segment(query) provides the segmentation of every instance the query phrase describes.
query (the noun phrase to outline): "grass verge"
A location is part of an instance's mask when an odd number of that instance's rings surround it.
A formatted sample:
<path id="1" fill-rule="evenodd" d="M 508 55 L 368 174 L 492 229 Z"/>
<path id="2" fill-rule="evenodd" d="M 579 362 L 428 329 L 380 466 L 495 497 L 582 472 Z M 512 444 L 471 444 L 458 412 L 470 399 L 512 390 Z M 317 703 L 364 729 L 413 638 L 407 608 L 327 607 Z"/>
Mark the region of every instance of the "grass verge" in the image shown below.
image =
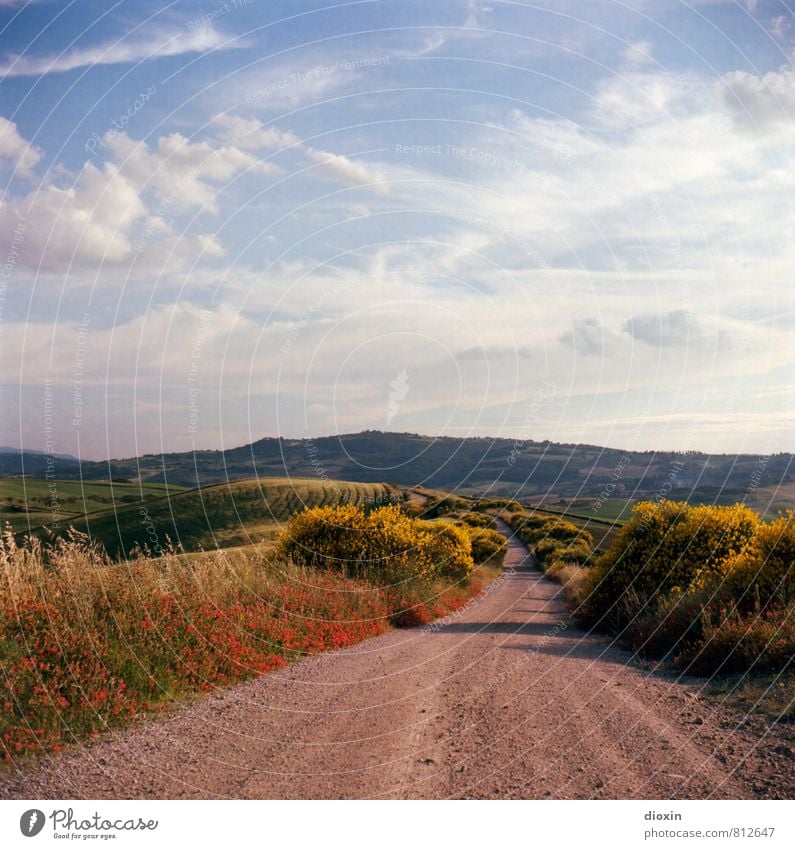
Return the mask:
<path id="1" fill-rule="evenodd" d="M 270 551 L 255 546 L 194 556 L 136 557 L 114 563 L 101 548 L 77 533 L 46 547 L 34 539 L 19 547 L 9 533 L 0 547 L 3 567 L 0 615 L 0 752 L 4 761 L 13 763 L 26 754 L 53 750 L 195 694 L 234 684 L 278 669 L 290 662 L 319 652 L 348 646 L 398 626 L 420 625 L 459 609 L 480 592 L 493 567 L 479 567 L 462 582 L 411 580 L 386 588 L 335 574 L 276 561 Z"/>

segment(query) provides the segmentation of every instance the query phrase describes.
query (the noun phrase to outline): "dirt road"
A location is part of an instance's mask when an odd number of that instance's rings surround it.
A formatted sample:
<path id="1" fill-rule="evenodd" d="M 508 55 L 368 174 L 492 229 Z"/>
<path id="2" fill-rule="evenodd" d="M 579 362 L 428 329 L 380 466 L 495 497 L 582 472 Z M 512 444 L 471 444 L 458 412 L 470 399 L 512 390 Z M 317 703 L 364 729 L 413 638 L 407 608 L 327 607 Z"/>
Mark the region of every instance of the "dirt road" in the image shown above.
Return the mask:
<path id="1" fill-rule="evenodd" d="M 760 725 L 738 727 L 736 716 L 699 697 L 696 683 L 676 683 L 629 666 L 628 655 L 576 629 L 568 621 L 558 587 L 533 568 L 525 548 L 512 539 L 506 566 L 510 570 L 462 613 L 433 628 L 396 631 L 344 651 L 322 655 L 184 707 L 164 719 L 145 722 L 80 749 L 48 758 L 21 774 L 0 778 L 0 797 L 49 798 L 711 798 L 786 797 L 792 794 L 792 750 Z"/>

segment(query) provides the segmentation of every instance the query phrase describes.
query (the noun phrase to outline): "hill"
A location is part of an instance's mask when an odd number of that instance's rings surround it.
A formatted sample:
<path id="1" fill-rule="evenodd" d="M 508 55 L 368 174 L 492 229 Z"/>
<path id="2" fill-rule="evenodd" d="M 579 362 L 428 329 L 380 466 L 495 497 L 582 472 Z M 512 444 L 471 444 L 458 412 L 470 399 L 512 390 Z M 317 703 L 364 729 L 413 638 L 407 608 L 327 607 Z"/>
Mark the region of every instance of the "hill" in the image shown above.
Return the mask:
<path id="1" fill-rule="evenodd" d="M 30 477 L 0 477 L 0 522 L 11 527 L 15 533 L 25 532 L 37 526 L 56 523 L 67 526 L 82 518 L 85 514 L 122 508 L 127 505 L 147 503 L 153 499 L 159 499 L 168 494 L 175 494 L 184 488 L 172 484 L 150 483 L 139 484 L 126 481 L 93 481 L 38 479 Z"/>
<path id="2" fill-rule="evenodd" d="M 300 509 L 334 503 L 386 503 L 399 492 L 388 485 L 311 479 L 262 478 L 253 480 L 238 480 L 165 495 L 159 498 L 125 504 L 90 514 L 61 526 L 56 533 L 63 533 L 68 524 L 103 544 L 112 556 L 127 555 L 135 546 L 146 547 L 158 554 L 165 550 L 170 542 L 188 551 L 245 545 L 274 539 L 284 521 Z"/>
<path id="3" fill-rule="evenodd" d="M 54 454 L 45 451 L 30 449 L 22 449 L 22 453 L 44 456 L 51 456 L 59 459 L 63 459 L 77 461 L 77 457 L 71 454 L 62 454 L 58 453 Z M 21 449 L 8 446 L 0 446 L 0 454 L 19 454 Z"/>
<path id="4" fill-rule="evenodd" d="M 615 515 L 622 511 L 621 501 L 650 497 L 667 497 L 710 503 L 746 502 L 764 514 L 792 504 L 795 499 L 795 472 L 792 454 L 784 453 L 761 457 L 756 455 L 712 455 L 695 452 L 634 452 L 588 445 L 486 438 L 431 437 L 414 434 L 369 431 L 311 439 L 266 438 L 231 450 L 170 453 L 82 464 L 66 459 L 51 460 L 35 454 L 0 454 L 0 474 L 24 474 L 32 478 L 52 477 L 89 480 L 123 478 L 193 487 L 242 478 L 286 476 L 332 478 L 369 483 L 388 481 L 401 486 L 423 486 L 469 494 L 492 494 L 532 500 L 586 499 L 597 512 L 596 504 L 612 500 L 610 511 Z"/>

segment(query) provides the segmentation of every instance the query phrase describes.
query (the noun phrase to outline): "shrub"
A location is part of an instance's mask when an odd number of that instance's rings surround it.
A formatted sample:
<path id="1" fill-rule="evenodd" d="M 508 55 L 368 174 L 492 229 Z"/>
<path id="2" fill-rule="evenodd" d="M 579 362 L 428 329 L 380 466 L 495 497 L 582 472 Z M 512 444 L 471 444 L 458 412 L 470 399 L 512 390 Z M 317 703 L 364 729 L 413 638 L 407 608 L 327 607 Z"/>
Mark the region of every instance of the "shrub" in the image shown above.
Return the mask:
<path id="1" fill-rule="evenodd" d="M 426 505 L 423 512 L 424 518 L 435 518 L 457 512 L 463 510 L 467 510 L 469 506 L 469 502 L 453 496 L 447 496 L 437 500 Z"/>
<path id="2" fill-rule="evenodd" d="M 509 546 L 504 536 L 497 531 L 489 528 L 466 528 L 469 534 L 473 559 L 476 565 L 490 564 L 496 566 L 502 565 Z"/>
<path id="3" fill-rule="evenodd" d="M 564 596 L 568 607 L 576 616 L 585 598 L 585 588 L 587 569 L 570 562 L 560 560 L 549 566 L 547 575 L 562 585 Z"/>
<path id="4" fill-rule="evenodd" d="M 545 523 L 538 531 L 543 533 L 545 538 L 556 540 L 568 544 L 575 543 L 581 546 L 586 546 L 590 549 L 593 544 L 593 538 L 590 533 L 565 520 L 552 519 Z"/>
<path id="5" fill-rule="evenodd" d="M 401 506 L 401 508 L 404 514 L 411 518 L 420 518 L 424 513 L 424 506 L 418 503 L 405 501 Z"/>
<path id="6" fill-rule="evenodd" d="M 522 513 L 515 513 L 508 520 L 509 525 L 514 531 L 519 532 L 523 530 L 529 530 L 540 527 L 549 520 L 549 516 L 530 515 Z"/>
<path id="7" fill-rule="evenodd" d="M 519 539 L 527 545 L 532 546 L 538 543 L 552 540 L 561 543 L 572 543 L 577 542 L 591 547 L 593 543 L 592 535 L 588 532 L 565 520 L 553 518 L 527 517 L 515 530 Z"/>
<path id="8" fill-rule="evenodd" d="M 611 630 L 620 630 L 648 605 L 676 588 L 685 590 L 706 583 L 711 576 L 725 577 L 732 560 L 749 545 L 759 525 L 758 515 L 740 504 L 732 507 L 692 506 L 683 503 L 663 501 L 657 504 L 646 502 L 637 504 L 630 519 L 614 538 L 606 553 L 596 562 L 590 576 L 590 590 L 586 610 L 589 621 Z"/>
<path id="9" fill-rule="evenodd" d="M 558 540 L 552 539 L 544 539 L 533 548 L 534 555 L 541 565 L 545 564 L 549 558 L 553 558 L 556 553 L 566 547 L 566 544 Z"/>
<path id="10" fill-rule="evenodd" d="M 472 527 L 479 527 L 491 529 L 496 531 L 497 526 L 496 521 L 492 516 L 485 514 L 470 511 L 465 513 L 461 517 L 461 521 Z"/>
<path id="11" fill-rule="evenodd" d="M 715 624 L 705 624 L 700 640 L 687 646 L 677 658 L 677 662 L 688 672 L 705 675 L 728 674 L 754 672 L 781 672 L 790 667 L 795 656 L 795 606 L 773 610 L 749 617 L 742 617 L 736 613 Z"/>
<path id="12" fill-rule="evenodd" d="M 729 507 L 697 506 L 665 501 L 637 505 L 630 520 L 591 570 L 585 570 L 584 593 L 577 610 L 586 623 L 620 635 L 621 640 L 642 656 L 671 658 L 688 672 L 707 675 L 755 672 L 780 672 L 789 666 L 795 653 L 795 530 L 791 513 L 767 524 L 742 504 Z"/>
<path id="13" fill-rule="evenodd" d="M 566 562 L 581 565 L 589 563 L 592 555 L 592 549 L 586 542 L 578 541 L 574 543 L 564 544 L 558 544 L 544 559 L 546 564 L 549 566 L 559 562 Z"/>
<path id="14" fill-rule="evenodd" d="M 545 566 L 564 560 L 574 563 L 588 563 L 592 558 L 593 537 L 589 532 L 563 519 L 543 515 L 522 513 L 510 517 L 509 524 L 519 539 L 532 550 L 539 563 Z"/>
<path id="15" fill-rule="evenodd" d="M 279 540 L 278 555 L 297 564 L 341 572 L 349 576 L 392 583 L 416 577 L 432 578 L 438 576 L 465 577 L 474 567 L 468 533 L 451 524 L 424 522 L 407 516 L 399 508 L 392 506 L 381 508 L 366 514 L 356 506 L 330 507 L 308 509 L 293 516 L 289 521 Z"/>
<path id="16" fill-rule="evenodd" d="M 20 548 L 8 536 L 0 546 L 3 569 L 0 576 L 0 755 L 9 760 L 28 751 L 46 749 L 124 720 L 167 699 L 236 682 L 280 668 L 294 657 L 349 645 L 387 630 L 390 611 L 380 591 L 366 584 L 268 563 L 259 552 L 150 558 L 141 554 L 123 563 L 113 563 L 102 549 L 75 534 L 44 550 L 35 540 Z"/>
<path id="17" fill-rule="evenodd" d="M 638 655 L 651 658 L 673 657 L 702 642 L 705 628 L 718 625 L 734 612 L 735 606 L 728 587 L 718 579 L 713 579 L 710 584 L 684 592 L 679 588 L 639 606 L 636 601 L 630 602 L 630 611 L 633 615 L 625 629 L 624 636 L 627 643 Z"/>
<path id="18" fill-rule="evenodd" d="M 452 524 L 430 524 L 418 522 L 419 527 L 415 531 L 424 560 L 430 563 L 432 572 L 437 575 L 459 580 L 464 579 L 474 568 L 471 539 L 468 532 Z"/>
<path id="19" fill-rule="evenodd" d="M 291 517 L 279 539 L 279 555 L 295 564 L 343 571 L 350 570 L 351 574 L 359 573 L 358 560 L 363 545 L 367 543 L 369 519 L 361 509 L 354 505 L 342 505 L 307 509 Z"/>
<path id="20" fill-rule="evenodd" d="M 728 582 L 741 610 L 748 612 L 773 605 L 786 606 L 795 601 L 795 523 L 791 512 L 770 523 L 759 525 L 751 542 L 729 565 Z"/>

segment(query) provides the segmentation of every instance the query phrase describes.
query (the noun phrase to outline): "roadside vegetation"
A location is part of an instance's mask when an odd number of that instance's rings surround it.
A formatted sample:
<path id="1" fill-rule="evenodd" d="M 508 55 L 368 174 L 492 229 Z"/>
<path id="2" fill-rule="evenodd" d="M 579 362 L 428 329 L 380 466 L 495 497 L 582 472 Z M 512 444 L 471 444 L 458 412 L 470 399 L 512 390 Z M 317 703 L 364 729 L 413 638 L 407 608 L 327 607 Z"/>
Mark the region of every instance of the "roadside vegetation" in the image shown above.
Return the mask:
<path id="1" fill-rule="evenodd" d="M 167 546 L 159 557 L 139 549 L 127 559 L 113 559 L 102 546 L 77 531 L 47 543 L 32 537 L 20 545 L 9 530 L 0 547 L 3 568 L 0 591 L 0 746 L 5 761 L 14 761 L 26 753 L 50 750 L 191 695 L 232 684 L 279 669 L 292 660 L 355 643 L 395 627 L 424 624 L 461 608 L 495 575 L 504 552 L 505 538 L 489 528 L 458 523 L 421 521 L 406 515 L 398 506 L 340 505 L 311 508 L 292 516 L 275 548 L 264 544 L 184 555 Z"/>
<path id="2" fill-rule="evenodd" d="M 516 513 L 507 518 L 508 522 L 518 538 L 530 548 L 539 563 L 546 569 L 560 562 L 574 563 L 580 565 L 588 565 L 593 555 L 593 537 L 591 533 L 564 519 L 541 514 L 530 514 Z"/>
<path id="3" fill-rule="evenodd" d="M 791 512 L 767 523 L 745 506 L 694 506 L 681 502 L 640 503 L 603 553 L 593 551 L 587 534 L 563 522 L 557 524 L 534 517 L 514 517 L 516 533 L 532 547 L 543 568 L 563 584 L 571 608 L 582 625 L 611 634 L 641 657 L 668 660 L 687 672 L 709 676 L 754 673 L 777 673 L 790 669 L 795 655 L 795 526 Z"/>

